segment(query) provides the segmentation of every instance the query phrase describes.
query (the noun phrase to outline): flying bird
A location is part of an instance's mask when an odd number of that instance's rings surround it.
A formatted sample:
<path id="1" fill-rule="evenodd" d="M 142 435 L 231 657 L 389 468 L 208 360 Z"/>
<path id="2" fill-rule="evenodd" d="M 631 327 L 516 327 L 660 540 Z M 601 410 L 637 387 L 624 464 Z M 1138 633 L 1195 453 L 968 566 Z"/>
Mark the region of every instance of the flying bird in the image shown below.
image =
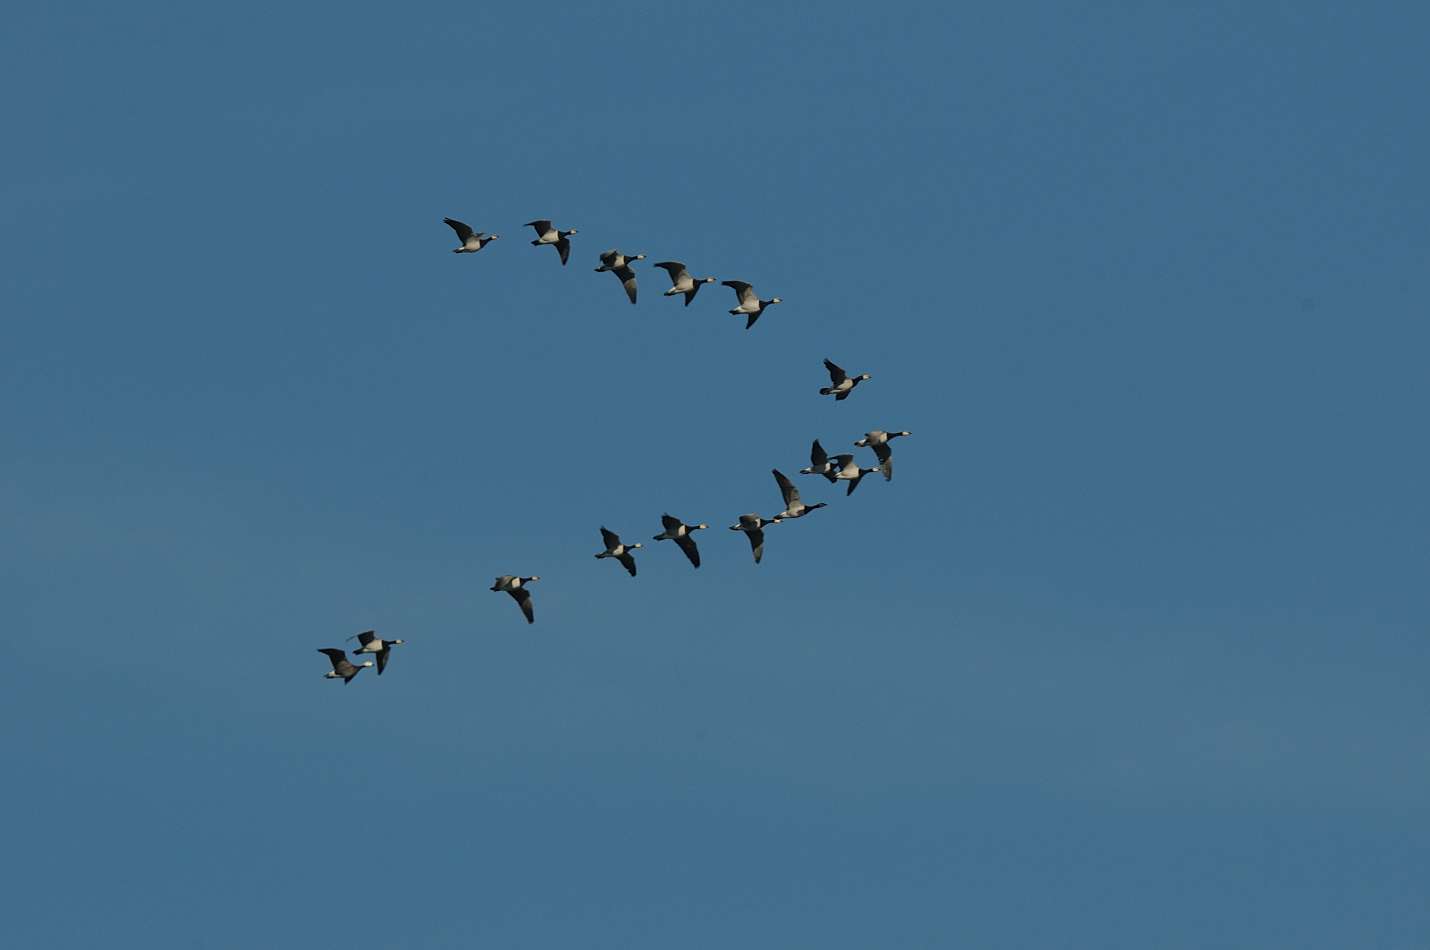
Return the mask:
<path id="1" fill-rule="evenodd" d="M 763 528 L 778 523 L 777 521 L 767 520 L 755 513 L 740 515 L 737 523 L 729 526 L 730 530 L 741 531 L 745 533 L 750 543 L 755 563 L 759 564 L 763 556 L 764 538 Z"/>
<path id="2" fill-rule="evenodd" d="M 846 374 L 845 370 L 826 358 L 823 362 L 830 375 L 831 385 L 820 389 L 819 394 L 824 395 L 833 395 L 836 401 L 843 401 L 860 382 L 871 378 L 870 374 L 866 373 L 851 377 Z"/>
<path id="3" fill-rule="evenodd" d="M 753 290 L 752 286 L 746 282 L 734 280 L 721 281 L 723 286 L 731 287 L 736 292 L 739 302 L 737 307 L 728 311 L 732 315 L 744 315 L 748 316 L 746 329 L 751 328 L 761 315 L 767 306 L 781 303 L 782 299 L 778 297 L 767 299 L 761 299 Z"/>
<path id="4" fill-rule="evenodd" d="M 879 468 L 884 474 L 886 481 L 892 480 L 892 456 L 888 442 L 894 438 L 912 435 L 909 431 L 885 432 L 881 430 L 874 430 L 869 432 L 862 438 L 852 443 L 857 447 L 870 447 L 874 452 L 880 463 Z"/>
<path id="5" fill-rule="evenodd" d="M 577 233 L 577 229 L 559 230 L 553 227 L 552 222 L 546 219 L 539 219 L 526 224 L 535 229 L 538 237 L 530 243 L 535 246 L 546 245 L 554 245 L 559 253 L 561 264 L 566 265 L 569 258 L 570 248 L 569 236 Z"/>
<path id="6" fill-rule="evenodd" d="M 683 294 L 685 299 L 685 306 L 689 306 L 703 284 L 714 283 L 718 280 L 714 277 L 692 278 L 684 263 L 676 261 L 656 262 L 653 266 L 666 270 L 673 285 L 662 295 L 667 296 Z"/>
<path id="7" fill-rule="evenodd" d="M 629 256 L 617 250 L 613 249 L 600 254 L 602 264 L 594 270 L 600 272 L 610 271 L 620 280 L 631 303 L 635 305 L 637 298 L 637 285 L 636 276 L 631 266 L 632 262 L 644 259 L 644 254 Z"/>
<path id="8" fill-rule="evenodd" d="M 359 665 L 355 665 L 348 660 L 343 650 L 336 648 L 322 648 L 317 651 L 327 656 L 331 663 L 332 670 L 324 674 L 324 678 L 331 679 L 342 679 L 346 686 L 362 669 L 373 666 L 373 661 L 368 660 Z"/>
<path id="9" fill-rule="evenodd" d="M 540 576 L 526 576 L 503 575 L 495 578 L 494 583 L 490 590 L 494 592 L 507 592 L 516 601 L 529 624 L 534 623 L 534 611 L 531 598 L 531 593 L 524 586 L 529 583 L 540 580 Z"/>
<path id="10" fill-rule="evenodd" d="M 850 483 L 845 496 L 852 495 L 857 486 L 864 475 L 878 471 L 878 468 L 861 468 L 854 461 L 853 454 L 841 454 L 833 457 L 833 462 L 837 469 L 835 476 L 835 480 L 845 480 Z"/>
<path id="11" fill-rule="evenodd" d="M 442 220 L 452 228 L 461 244 L 458 248 L 453 249 L 453 253 L 474 253 L 481 250 L 488 243 L 499 238 L 499 234 L 487 234 L 483 232 L 474 232 L 471 227 L 460 221 L 448 217 Z"/>
<path id="12" fill-rule="evenodd" d="M 800 470 L 799 474 L 814 474 L 823 476 L 832 483 L 835 481 L 835 470 L 817 438 L 812 444 L 810 456 L 811 466 Z"/>
<path id="13" fill-rule="evenodd" d="M 616 533 L 610 531 L 603 526 L 600 529 L 605 546 L 605 550 L 594 555 L 597 559 L 614 557 L 621 563 L 633 578 L 637 575 L 637 567 L 632 551 L 642 548 L 642 544 L 638 543 L 631 545 L 624 544 Z"/>
<path id="14" fill-rule="evenodd" d="M 667 514 L 660 516 L 664 530 L 652 539 L 656 541 L 669 540 L 674 540 L 695 568 L 700 568 L 700 556 L 696 543 L 692 537 L 691 532 L 708 528 L 708 524 L 703 523 L 692 525 L 685 524 L 679 519 Z"/>
<path id="15" fill-rule="evenodd" d="M 782 494 L 785 507 L 783 511 L 769 519 L 773 523 L 800 518 L 812 511 L 827 506 L 826 503 L 821 502 L 810 505 L 806 505 L 802 502 L 799 491 L 789 479 L 777 469 L 772 469 L 772 473 Z"/>
<path id="16" fill-rule="evenodd" d="M 377 637 L 374 631 L 370 630 L 359 633 L 347 639 L 358 639 L 362 648 L 353 652 L 352 656 L 360 656 L 366 654 L 372 654 L 376 656 L 377 668 L 377 675 L 382 675 L 389 660 L 390 650 L 392 646 L 404 644 L 405 640 L 399 639 L 385 640 Z"/>

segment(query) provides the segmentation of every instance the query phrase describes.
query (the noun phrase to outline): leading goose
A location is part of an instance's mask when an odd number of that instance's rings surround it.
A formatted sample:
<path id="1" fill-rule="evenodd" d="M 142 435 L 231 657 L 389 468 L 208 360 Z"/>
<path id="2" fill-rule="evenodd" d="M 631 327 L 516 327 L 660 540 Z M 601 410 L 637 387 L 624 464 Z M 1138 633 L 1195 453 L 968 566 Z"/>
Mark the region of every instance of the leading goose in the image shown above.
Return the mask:
<path id="1" fill-rule="evenodd" d="M 603 526 L 600 529 L 605 547 L 604 551 L 594 555 L 597 559 L 612 557 L 616 558 L 626 569 L 631 576 L 635 577 L 637 573 L 637 566 L 631 551 L 642 548 L 642 544 L 638 543 L 631 545 L 624 544 L 616 533 L 610 531 Z"/>
<path id="2" fill-rule="evenodd" d="M 676 261 L 656 262 L 653 266 L 666 270 L 672 282 L 672 287 L 664 292 L 664 296 L 683 294 L 685 299 L 685 306 L 689 306 L 703 284 L 718 282 L 715 277 L 692 278 L 684 263 Z"/>
<path id="3" fill-rule="evenodd" d="M 447 217 L 442 220 L 452 228 L 461 244 L 458 248 L 453 249 L 453 253 L 474 253 L 481 250 L 488 243 L 500 237 L 496 234 L 487 234 L 483 232 L 475 232 L 471 227 L 460 221 Z"/>
<path id="4" fill-rule="evenodd" d="M 317 651 L 327 656 L 332 665 L 332 670 L 324 674 L 324 678 L 331 679 L 342 679 L 346 686 L 362 669 L 373 666 L 373 661 L 368 660 L 359 665 L 355 665 L 348 660 L 343 650 L 336 648 L 322 648 Z"/>
<path id="5" fill-rule="evenodd" d="M 835 476 L 835 480 L 845 480 L 850 483 L 845 496 L 852 495 L 864 475 L 879 471 L 879 468 L 861 468 L 855 462 L 852 454 L 841 454 L 833 457 L 833 462 L 837 469 Z"/>
<path id="6" fill-rule="evenodd" d="M 823 362 L 831 378 L 831 385 L 820 389 L 819 394 L 824 395 L 834 395 L 836 401 L 843 401 L 860 382 L 871 378 L 871 374 L 865 373 L 850 378 L 843 369 L 826 358 Z"/>
<path id="7" fill-rule="evenodd" d="M 759 564 L 762 558 L 764 542 L 763 528 L 778 523 L 777 521 L 767 520 L 755 513 L 741 514 L 737 523 L 729 526 L 730 530 L 741 531 L 745 533 L 750 543 L 755 563 Z"/>
<path id="8" fill-rule="evenodd" d="M 822 502 L 807 506 L 802 502 L 799 491 L 789 479 L 777 469 L 772 469 L 772 473 L 780 489 L 785 505 L 785 509 L 770 519 L 773 523 L 800 518 L 812 511 L 827 506 Z"/>
<path id="9" fill-rule="evenodd" d="M 601 254 L 600 258 L 602 262 L 601 266 L 594 268 L 596 272 L 612 271 L 621 282 L 631 303 L 635 305 L 637 298 L 637 286 L 636 275 L 630 265 L 634 262 L 645 258 L 644 254 L 629 256 L 615 249 L 611 249 Z"/>
<path id="10" fill-rule="evenodd" d="M 674 540 L 695 568 L 700 568 L 700 557 L 698 549 L 691 532 L 708 528 L 708 524 L 703 523 L 692 525 L 688 525 L 667 513 L 660 516 L 664 530 L 652 539 L 656 541 L 667 540 Z"/>
<path id="11" fill-rule="evenodd" d="M 737 294 L 739 305 L 728 312 L 732 315 L 748 315 L 746 329 L 751 328 L 761 315 L 767 306 L 781 303 L 782 299 L 778 297 L 767 299 L 761 299 L 753 290 L 752 286 L 746 282 L 734 280 L 721 281 L 723 286 L 731 287 Z"/>
<path id="12" fill-rule="evenodd" d="M 552 222 L 546 219 L 539 219 L 526 224 L 535 229 L 538 237 L 530 243 L 535 246 L 546 245 L 554 245 L 558 251 L 562 266 L 566 265 L 569 257 L 570 247 L 569 236 L 577 233 L 577 229 L 560 230 L 553 227 Z"/>
<path id="13" fill-rule="evenodd" d="M 516 601 L 529 624 L 534 623 L 534 610 L 531 598 L 531 593 L 524 586 L 529 583 L 540 580 L 540 576 L 527 576 L 503 575 L 495 578 L 494 583 L 490 590 L 494 592 L 506 592 Z"/>
<path id="14" fill-rule="evenodd" d="M 799 474 L 815 474 L 824 476 L 832 484 L 835 480 L 835 470 L 817 438 L 812 444 L 810 456 L 811 466 L 800 470 Z"/>
<path id="15" fill-rule="evenodd" d="M 377 675 L 382 675 L 388 662 L 391 646 L 405 644 L 404 640 L 400 639 L 384 640 L 376 636 L 375 631 L 370 630 L 359 633 L 347 639 L 356 639 L 361 643 L 361 649 L 352 652 L 352 656 L 360 656 L 366 654 L 375 654 L 377 663 Z"/>
<path id="16" fill-rule="evenodd" d="M 885 432 L 881 430 L 874 430 L 869 432 L 862 438 L 852 443 L 857 447 L 870 447 L 875 453 L 880 463 L 879 467 L 888 482 L 892 477 L 892 463 L 891 450 L 888 445 L 889 441 L 895 438 L 912 435 L 909 431 Z"/>

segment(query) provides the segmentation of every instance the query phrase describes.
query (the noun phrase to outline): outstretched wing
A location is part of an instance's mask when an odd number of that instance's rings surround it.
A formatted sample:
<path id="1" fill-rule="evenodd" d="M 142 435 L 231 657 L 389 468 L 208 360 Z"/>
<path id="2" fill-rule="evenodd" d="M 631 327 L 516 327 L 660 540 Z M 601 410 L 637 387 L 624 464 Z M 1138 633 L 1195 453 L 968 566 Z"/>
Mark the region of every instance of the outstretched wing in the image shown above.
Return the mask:
<path id="1" fill-rule="evenodd" d="M 375 631 L 370 630 L 359 633 L 347 639 L 357 639 L 361 645 L 365 647 L 376 638 Z"/>
<path id="2" fill-rule="evenodd" d="M 762 558 L 764 542 L 764 534 L 762 530 L 757 528 L 746 532 L 751 545 L 755 563 L 759 564 Z"/>
<path id="3" fill-rule="evenodd" d="M 681 527 L 683 522 L 679 519 L 666 513 L 661 515 L 661 521 L 663 526 L 667 532 L 672 532 Z"/>
<path id="4" fill-rule="evenodd" d="M 652 266 L 666 270 L 673 285 L 678 283 L 682 275 L 688 276 L 685 263 L 675 261 L 666 261 L 664 262 L 657 262 Z"/>
<path id="5" fill-rule="evenodd" d="M 448 217 L 443 219 L 445 223 L 451 227 L 455 232 L 460 242 L 464 243 L 475 234 L 473 229 L 465 223 Z"/>
<path id="6" fill-rule="evenodd" d="M 722 281 L 722 285 L 734 289 L 742 306 L 753 306 L 758 307 L 759 302 L 758 297 L 753 291 L 750 284 L 742 281 L 732 280 Z"/>
<path id="7" fill-rule="evenodd" d="M 567 264 L 570 252 L 570 242 L 565 236 L 561 236 L 556 243 L 556 246 L 563 266 Z"/>
<path id="8" fill-rule="evenodd" d="M 635 272 L 627 265 L 623 265 L 614 269 L 614 273 L 621 282 L 624 289 L 631 303 L 635 305 L 637 298 L 637 282 Z"/>
<path id="9" fill-rule="evenodd" d="M 637 572 L 636 562 L 633 555 L 628 551 L 618 556 L 617 559 L 625 568 L 632 577 L 636 576 Z"/>
<path id="10" fill-rule="evenodd" d="M 317 651 L 323 653 L 330 661 L 335 671 L 339 671 L 340 664 L 346 664 L 347 661 L 343 650 L 335 648 L 322 648 Z"/>
<path id="11" fill-rule="evenodd" d="M 691 535 L 687 534 L 674 538 L 677 544 L 685 554 L 695 568 L 700 567 L 700 556 L 696 543 Z"/>
<path id="12" fill-rule="evenodd" d="M 538 237 L 542 236 L 552 229 L 552 222 L 547 219 L 539 219 L 527 223 L 527 226 L 533 227 L 537 233 Z"/>
<path id="13" fill-rule="evenodd" d="M 615 533 L 610 531 L 603 526 L 600 529 L 603 540 L 603 542 L 608 550 L 612 549 L 621 544 L 620 537 Z"/>
<path id="14" fill-rule="evenodd" d="M 800 501 L 800 493 L 793 483 L 782 473 L 776 469 L 772 469 L 772 473 L 781 491 L 786 509 Z"/>
<path id="15" fill-rule="evenodd" d="M 519 605 L 526 619 L 529 624 L 534 622 L 534 611 L 531 598 L 531 593 L 524 588 L 507 591 Z"/>
<path id="16" fill-rule="evenodd" d="M 864 473 L 862 471 L 853 478 L 849 480 L 849 484 L 846 493 L 846 497 L 853 494 L 853 493 L 862 479 Z"/>
<path id="17" fill-rule="evenodd" d="M 828 455 L 822 447 L 818 439 L 813 441 L 810 456 L 812 466 L 817 469 L 823 468 L 828 462 Z"/>
<path id="18" fill-rule="evenodd" d="M 376 659 L 377 672 L 380 676 L 385 669 L 389 659 L 390 653 L 390 648 L 385 648 L 378 652 Z"/>
<path id="19" fill-rule="evenodd" d="M 847 379 L 847 374 L 843 369 L 826 358 L 823 362 L 830 375 L 832 385 L 837 386 Z"/>

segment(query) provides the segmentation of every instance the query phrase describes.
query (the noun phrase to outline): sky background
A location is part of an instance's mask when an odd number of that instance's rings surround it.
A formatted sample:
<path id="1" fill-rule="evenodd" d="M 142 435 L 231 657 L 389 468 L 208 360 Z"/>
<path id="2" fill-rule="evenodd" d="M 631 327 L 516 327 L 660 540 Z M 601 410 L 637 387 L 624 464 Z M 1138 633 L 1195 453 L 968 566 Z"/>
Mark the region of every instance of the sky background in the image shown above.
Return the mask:
<path id="1" fill-rule="evenodd" d="M 0 526 L 5 943 L 36 948 L 1155 948 L 1423 948 L 1430 939 L 1430 582 L 1426 366 L 1430 249 L 1429 14 L 1423 4 L 1264 3 L 742 4 L 545 4 L 19 4 L 0 39 L 6 118 L 0 169 Z M 853 498 L 804 478 L 805 496 L 831 506 L 769 533 L 763 565 L 727 526 L 740 512 L 779 510 L 771 466 L 794 474 L 816 436 L 834 451 L 873 428 L 904 429 L 895 481 L 867 480 Z M 689 309 L 659 296 L 665 275 L 643 266 L 634 309 L 595 258 L 614 245 L 784 297 L 747 333 L 727 289 L 707 286 Z M 710 524 L 698 573 L 668 543 L 640 553 L 638 579 L 595 559 L 602 524 L 649 545 L 663 511 Z M 367 627 L 406 640 L 383 677 L 325 683 L 323 648 Z M 534 627 L 488 586 L 501 573 L 539 574 Z M 520 224 L 540 216 L 579 230 L 567 268 Z M 819 397 L 825 356 L 874 378 L 839 404 Z M 446 214 L 504 237 L 477 255 L 452 256 Z"/>

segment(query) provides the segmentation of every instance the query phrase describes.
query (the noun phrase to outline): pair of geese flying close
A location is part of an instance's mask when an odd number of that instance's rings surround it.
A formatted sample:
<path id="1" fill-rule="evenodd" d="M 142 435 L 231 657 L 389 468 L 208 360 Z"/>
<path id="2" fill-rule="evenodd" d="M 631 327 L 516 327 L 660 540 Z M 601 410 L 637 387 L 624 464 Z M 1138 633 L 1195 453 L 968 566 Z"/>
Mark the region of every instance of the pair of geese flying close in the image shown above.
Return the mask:
<path id="1" fill-rule="evenodd" d="M 360 649 L 353 651 L 353 656 L 375 655 L 378 676 L 383 673 L 389 660 L 391 647 L 406 643 L 403 639 L 386 640 L 378 637 L 375 631 L 367 630 L 347 639 L 357 639 L 360 643 Z M 322 648 L 317 651 L 328 657 L 333 669 L 323 675 L 327 679 L 342 679 L 346 686 L 361 670 L 375 665 L 371 658 L 359 664 L 355 664 L 348 660 L 343 650 L 338 648 Z"/>
<path id="2" fill-rule="evenodd" d="M 656 541 L 673 540 L 683 552 L 694 568 L 699 568 L 701 563 L 699 550 L 692 535 L 694 531 L 708 529 L 708 523 L 688 524 L 665 512 L 661 517 L 663 531 L 652 538 Z M 643 547 L 641 543 L 625 544 L 617 534 L 602 526 L 600 529 L 605 549 L 594 555 L 597 559 L 615 558 L 623 565 L 632 577 L 637 576 L 637 566 L 632 552 Z"/>
<path id="3" fill-rule="evenodd" d="M 870 447 L 874 452 L 880 465 L 873 468 L 862 468 L 855 463 L 853 455 L 847 454 L 828 455 L 817 438 L 813 441 L 810 454 L 811 466 L 800 470 L 800 474 L 822 475 L 832 483 L 842 480 L 849 481 L 849 486 L 846 495 L 851 495 L 864 475 L 876 472 L 883 472 L 886 481 L 892 480 L 892 454 L 888 442 L 895 438 L 911 435 L 909 431 L 889 432 L 874 429 L 853 443 L 856 447 Z"/>

